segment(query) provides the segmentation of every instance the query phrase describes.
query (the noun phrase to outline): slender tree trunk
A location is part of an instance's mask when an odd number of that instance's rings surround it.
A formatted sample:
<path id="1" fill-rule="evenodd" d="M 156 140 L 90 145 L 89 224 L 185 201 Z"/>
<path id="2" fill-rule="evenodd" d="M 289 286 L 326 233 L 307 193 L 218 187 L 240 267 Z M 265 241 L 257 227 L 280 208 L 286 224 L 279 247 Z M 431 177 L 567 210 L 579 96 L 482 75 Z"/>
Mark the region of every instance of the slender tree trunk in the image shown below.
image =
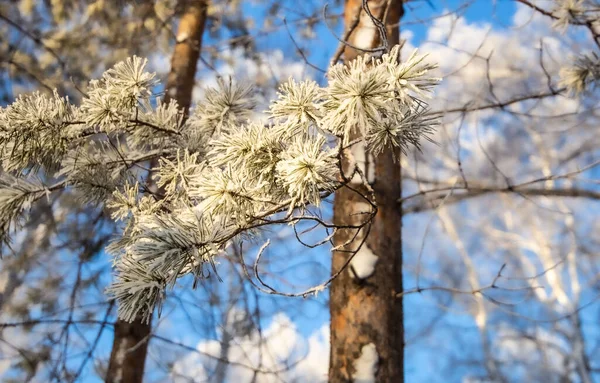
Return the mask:
<path id="1" fill-rule="evenodd" d="M 402 253 L 401 234 L 402 214 L 396 201 L 401 197 L 401 165 L 393 158 L 398 154 L 387 150 L 374 159 L 365 157 L 366 174 L 374 174 L 372 185 L 378 207 L 378 212 L 369 230 L 362 230 L 353 242 L 345 246 L 343 250 L 356 250 L 366 234 L 368 236 L 359 255 L 363 257 L 364 251 L 370 251 L 377 259 L 374 270 L 369 276 L 359 272 L 352 266 L 333 281 L 330 289 L 331 343 L 329 377 L 329 382 L 403 382 L 404 333 L 402 300 L 395 298 L 395 293 L 402 291 Z M 362 0 L 346 0 L 345 19 L 348 29 L 360 12 L 359 21 L 349 38 L 350 45 L 363 49 L 378 47 L 381 43 L 377 28 L 362 8 Z M 365 204 L 357 194 L 347 188 L 342 188 L 336 193 L 334 205 L 334 222 L 339 225 L 360 223 L 365 212 Z M 382 20 L 388 3 L 386 24 L 389 47 L 399 43 L 399 21 L 403 13 L 402 0 L 368 0 L 369 8 L 374 16 Z M 334 252 L 332 266 L 334 271 L 341 267 L 350 255 L 346 252 Z M 335 245 L 341 245 L 350 240 L 355 233 L 349 230 L 341 230 L 334 237 Z M 347 47 L 344 53 L 346 62 L 354 58 L 362 52 Z M 345 157 L 343 165 L 347 168 L 349 160 Z M 355 160 L 360 160 L 355 152 Z"/>
<path id="2" fill-rule="evenodd" d="M 192 91 L 195 84 L 194 80 L 201 49 L 203 32 L 205 27 L 208 4 L 209 0 L 183 0 L 182 3 L 185 9 L 180 21 L 176 37 L 176 43 L 173 55 L 171 61 L 171 69 L 166 84 L 164 101 L 176 100 L 181 108 L 188 112 L 191 104 L 192 95 Z"/>
<path id="3" fill-rule="evenodd" d="M 113 345 L 106 378 L 105 382 L 116 383 L 141 383 L 143 380 L 144 369 L 151 326 L 140 321 L 135 321 L 131 323 L 118 319 L 114 326 L 114 336 Z"/>
<path id="4" fill-rule="evenodd" d="M 202 40 L 206 19 L 208 0 L 184 0 L 179 2 L 183 12 L 179 23 L 174 52 L 171 61 L 171 68 L 165 89 L 164 102 L 176 100 L 181 108 L 187 113 L 190 107 L 198 59 L 200 55 Z M 106 379 L 106 383 L 141 383 L 143 379 L 146 355 L 150 336 L 151 325 L 137 321 L 131 323 L 117 319 L 114 328 L 114 339 Z"/>

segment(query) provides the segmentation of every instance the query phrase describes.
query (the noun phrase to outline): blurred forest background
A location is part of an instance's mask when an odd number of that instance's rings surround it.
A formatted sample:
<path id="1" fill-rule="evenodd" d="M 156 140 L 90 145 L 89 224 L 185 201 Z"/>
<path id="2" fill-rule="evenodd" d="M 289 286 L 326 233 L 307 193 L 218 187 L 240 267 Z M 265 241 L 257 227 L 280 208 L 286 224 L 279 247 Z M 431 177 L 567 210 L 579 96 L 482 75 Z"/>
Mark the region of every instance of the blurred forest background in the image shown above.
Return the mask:
<path id="1" fill-rule="evenodd" d="M 403 272 L 404 276 L 405 380 L 411 382 L 600 382 L 600 136 L 598 132 L 598 92 L 593 89 L 581 95 L 570 95 L 559 83 L 559 70 L 573 64 L 574 57 L 600 51 L 600 4 L 584 1 L 590 12 L 565 23 L 560 4 L 579 1 L 441 0 L 406 0 L 400 26 L 404 58 L 416 47 L 438 65 L 437 74 L 444 79 L 430 102 L 431 114 L 441 116 L 442 124 L 421 151 L 411 150 L 402 158 Z M 87 203 L 67 189 L 32 206 L 28 222 L 1 251 L 0 270 L 0 380 L 7 382 L 104 382 L 113 345 L 116 306 L 103 292 L 112 279 L 111 260 L 103 249 L 119 229 L 105 209 Z M 220 280 L 211 277 L 192 290 L 192 280 L 182 280 L 168 295 L 161 317 L 155 315 L 149 333 L 142 338 L 148 346 L 144 372 L 144 382 L 318 382 L 327 380 L 329 349 L 328 291 L 302 299 L 263 294 L 250 284 L 241 271 L 238 257 L 232 253 L 219 261 Z M 148 58 L 150 69 L 166 82 L 171 68 L 180 22 L 190 11 L 190 1 L 164 0 L 1 0 L 0 5 L 0 106 L 8 105 L 21 93 L 57 91 L 73 100 L 81 99 L 90 80 L 132 54 Z M 311 78 L 324 85 L 326 68 L 341 49 L 337 38 L 344 38 L 344 0 L 212 0 L 203 6 L 202 41 L 192 92 L 192 105 L 220 75 L 255 84 L 264 107 L 287 78 Z M 301 247 L 290 228 L 282 227 L 261 263 L 263 277 L 283 291 L 300 291 L 323 282 L 332 273 L 330 252 Z M 332 198 L 324 204 L 331 216 Z"/>

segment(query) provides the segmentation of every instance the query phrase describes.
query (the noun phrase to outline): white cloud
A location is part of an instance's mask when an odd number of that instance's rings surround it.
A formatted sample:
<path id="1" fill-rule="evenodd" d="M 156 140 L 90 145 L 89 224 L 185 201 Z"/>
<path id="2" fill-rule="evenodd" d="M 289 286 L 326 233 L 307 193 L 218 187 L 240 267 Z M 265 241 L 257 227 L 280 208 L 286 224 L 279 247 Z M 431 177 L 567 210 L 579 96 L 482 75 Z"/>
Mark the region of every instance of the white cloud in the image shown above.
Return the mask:
<path id="1" fill-rule="evenodd" d="M 438 74 L 444 77 L 431 102 L 431 109 L 439 110 L 486 105 L 531 95 L 549 92 L 547 73 L 556 88 L 560 68 L 570 62 L 570 52 L 590 48 L 589 38 L 585 38 L 577 28 L 563 35 L 552 29 L 552 19 L 532 12 L 530 8 L 519 4 L 510 26 L 501 28 L 496 24 L 471 22 L 455 15 L 438 18 L 428 27 L 426 40 L 419 48 L 422 53 L 429 53 L 428 60 L 439 64 Z M 486 180 L 491 183 L 505 181 L 490 160 L 505 174 L 515 182 L 540 172 L 540 147 L 571 152 L 589 140 L 589 130 L 585 124 L 578 126 L 577 113 L 582 107 L 580 100 L 559 96 L 511 104 L 504 109 L 517 114 L 506 113 L 495 107 L 469 113 L 465 120 L 457 113 L 446 115 L 433 138 L 436 144 L 425 143 L 424 155 L 418 154 L 433 166 L 419 165 L 419 176 L 426 178 L 449 178 L 460 175 L 458 170 L 457 143 L 459 139 L 463 172 L 468 179 Z M 543 145 L 536 144 L 534 135 L 545 131 Z M 405 57 L 414 47 L 409 41 L 402 52 Z M 569 141 L 558 132 L 570 128 Z M 540 47 L 543 47 L 543 68 L 540 64 Z M 435 159 L 427 158 L 429 153 L 435 154 Z M 552 159 L 559 159 L 560 155 L 553 154 Z"/>
<path id="2" fill-rule="evenodd" d="M 262 371 L 258 373 L 256 382 L 261 383 L 281 382 L 283 380 L 289 382 L 325 382 L 327 378 L 327 372 L 329 356 L 329 328 L 326 324 L 306 339 L 300 333 L 297 327 L 286 314 L 280 313 L 274 316 L 269 327 L 263 330 L 262 335 L 256 330 L 247 336 L 234 338 L 227 353 L 227 360 L 233 363 L 228 365 L 226 381 L 238 382 L 243 383 L 252 381 L 255 369 Z M 198 382 L 207 379 L 213 374 L 217 364 L 216 359 L 195 353 L 191 353 L 175 364 L 173 378 L 175 382 L 188 382 L 190 377 Z M 200 342 L 196 348 L 203 354 L 217 357 L 221 355 L 221 344 L 217 341 L 212 340 Z"/>
<path id="3" fill-rule="evenodd" d="M 540 327 L 535 328 L 534 332 L 524 333 L 503 325 L 498 331 L 493 349 L 498 360 L 513 360 L 526 365 L 532 368 L 539 365 L 540 370 L 548 370 L 563 377 L 566 373 L 567 364 L 564 356 L 568 354 L 569 345 L 558 335 L 550 332 Z"/>

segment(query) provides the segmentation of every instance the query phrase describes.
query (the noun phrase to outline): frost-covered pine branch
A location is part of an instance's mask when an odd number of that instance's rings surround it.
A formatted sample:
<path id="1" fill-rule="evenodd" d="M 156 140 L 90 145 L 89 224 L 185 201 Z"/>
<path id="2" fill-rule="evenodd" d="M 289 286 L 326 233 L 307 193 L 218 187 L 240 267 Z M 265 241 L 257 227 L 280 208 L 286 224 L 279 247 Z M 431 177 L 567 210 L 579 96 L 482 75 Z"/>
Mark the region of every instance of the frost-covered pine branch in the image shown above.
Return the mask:
<path id="1" fill-rule="evenodd" d="M 50 95 L 45 95 L 39 92 L 24 96 L 19 96 L 15 102 L 4 109 L 0 109 L 0 166 L 7 171 L 20 171 L 26 169 L 35 169 L 43 168 L 47 170 L 56 169 L 59 165 L 59 159 L 63 156 L 75 131 L 74 126 L 77 116 L 77 109 L 69 103 L 68 98 L 61 98 L 56 91 Z"/>
<path id="2" fill-rule="evenodd" d="M 599 15 L 600 15 L 600 4 L 594 0 L 554 0 L 554 6 L 552 10 L 552 14 L 555 19 L 553 26 L 564 33 L 569 25 L 583 25 L 596 23 Z"/>
<path id="3" fill-rule="evenodd" d="M 595 87 L 598 80 L 600 80 L 600 58 L 595 53 L 588 55 L 582 55 L 576 58 L 573 65 L 562 68 L 560 72 L 561 80 L 560 84 L 565 87 L 572 94 L 576 95 L 580 94 L 591 87 Z"/>
<path id="4" fill-rule="evenodd" d="M 18 226 L 22 213 L 30 208 L 33 201 L 45 195 L 48 191 L 39 180 L 33 179 L 29 180 L 15 177 L 7 173 L 0 173 L 0 246 L 9 239 L 10 231 Z"/>
<path id="5" fill-rule="evenodd" d="M 68 187 L 79 193 L 84 201 L 96 203 L 108 209 L 113 219 L 123 223 L 122 235 L 111 243 L 108 250 L 114 255 L 116 278 L 108 292 L 120 302 L 119 317 L 130 321 L 139 317 L 148 320 L 163 298 L 165 289 L 172 286 L 179 277 L 190 274 L 197 280 L 217 271 L 218 257 L 235 239 L 253 237 L 262 226 L 284 223 L 295 224 L 304 219 L 332 227 L 310 212 L 309 205 L 318 208 L 322 200 L 361 172 L 359 168 L 351 169 L 350 177 L 340 174 L 342 154 L 352 145 L 362 144 L 375 156 L 388 148 L 419 147 L 420 140 L 430 134 L 437 121 L 426 116 L 426 99 L 439 80 L 428 75 L 434 67 L 415 52 L 403 63 L 398 62 L 399 46 L 377 59 L 361 56 L 347 66 L 337 65 L 329 69 L 327 85 L 322 87 L 313 81 L 289 81 L 283 84 L 266 112 L 267 120 L 252 121 L 256 104 L 252 87 L 220 78 L 216 87 L 207 89 L 187 120 L 176 103 L 162 103 L 154 94 L 158 84 L 154 74 L 145 71 L 146 61 L 136 56 L 118 64 L 99 79 L 90 82 L 86 97 L 78 107 L 56 94 L 23 96 L 0 112 L 0 139 L 3 176 L 0 186 L 0 226 L 6 234 L 31 203 L 51 190 L 45 184 L 59 180 L 60 187 Z M 362 196 L 374 207 L 377 203 L 372 195 Z M 43 174 L 39 181 L 31 181 L 33 174 Z"/>
<path id="6" fill-rule="evenodd" d="M 564 34 L 570 26 L 578 26 L 587 28 L 591 34 L 596 46 L 600 47 L 600 37 L 598 20 L 600 16 L 600 3 L 596 0 L 553 0 L 553 6 L 552 10 L 548 12 L 527 3 L 531 7 L 554 19 L 553 27 Z M 596 86 L 596 82 L 600 79 L 600 62 L 597 53 L 593 52 L 588 54 L 581 54 L 572 59 L 572 64 L 563 67 L 560 71 L 560 80 L 559 85 L 571 95 L 579 95 L 587 90 Z"/>

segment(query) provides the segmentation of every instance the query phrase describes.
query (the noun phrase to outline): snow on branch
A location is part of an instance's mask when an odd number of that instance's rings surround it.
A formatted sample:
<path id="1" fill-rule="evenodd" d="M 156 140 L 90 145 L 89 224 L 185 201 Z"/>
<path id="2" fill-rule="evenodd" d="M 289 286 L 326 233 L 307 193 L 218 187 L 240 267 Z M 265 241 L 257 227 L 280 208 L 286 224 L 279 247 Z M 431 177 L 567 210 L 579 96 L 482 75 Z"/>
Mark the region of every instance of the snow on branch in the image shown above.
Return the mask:
<path id="1" fill-rule="evenodd" d="M 17 178 L 7 173 L 0 173 L 0 244 L 9 240 L 10 231 L 16 227 L 23 212 L 29 210 L 33 202 L 46 194 L 47 190 L 38 179 L 28 180 Z"/>
<path id="2" fill-rule="evenodd" d="M 561 85 L 567 88 L 570 93 L 576 95 L 583 93 L 587 89 L 595 87 L 598 80 L 600 80 L 600 59 L 597 54 L 593 53 L 588 55 L 582 55 L 576 58 L 575 59 L 573 65 L 561 69 L 560 73 L 561 77 Z"/>
<path id="3" fill-rule="evenodd" d="M 217 272 L 218 257 L 234 241 L 253 237 L 262 226 L 310 222 L 330 234 L 313 246 L 298 240 L 308 247 L 332 244 L 330 233 L 342 228 L 360 232 L 370 225 L 378 206 L 367 180 L 358 163 L 342 174 L 341 159 L 357 144 L 374 157 L 386 149 L 419 147 L 421 138 L 427 138 L 438 121 L 427 114 L 426 99 L 439 80 L 427 74 L 435 67 L 415 52 L 403 63 L 398 62 L 399 46 L 378 58 L 361 57 L 346 66 L 336 64 L 328 73 L 329 83 L 323 87 L 312 81 L 288 81 L 281 86 L 263 121 L 250 121 L 257 104 L 252 87 L 220 78 L 215 88 L 209 88 L 186 120 L 176 102 L 162 103 L 154 93 L 158 83 L 154 74 L 145 71 L 146 60 L 134 57 L 116 65 L 97 80 L 92 80 L 80 106 L 72 105 L 67 98 L 37 94 L 19 97 L 12 105 L 0 110 L 0 150 L 3 172 L 0 181 L 0 227 L 5 234 L 31 202 L 49 190 L 31 179 L 36 170 L 81 194 L 83 200 L 106 207 L 114 219 L 123 223 L 122 235 L 107 248 L 114 256 L 116 278 L 108 293 L 120 302 L 119 317 L 131 321 L 137 318 L 149 320 L 155 308 L 160 306 L 166 288 L 172 287 L 179 277 L 191 274 L 196 281 Z M 339 188 L 348 188 L 359 195 L 372 210 L 364 213 L 364 221 L 352 226 L 337 227 L 313 212 L 322 200 Z M 356 179 L 366 187 L 357 189 Z M 319 292 L 326 283 L 310 291 Z M 349 254 L 347 266 L 356 252 Z"/>

